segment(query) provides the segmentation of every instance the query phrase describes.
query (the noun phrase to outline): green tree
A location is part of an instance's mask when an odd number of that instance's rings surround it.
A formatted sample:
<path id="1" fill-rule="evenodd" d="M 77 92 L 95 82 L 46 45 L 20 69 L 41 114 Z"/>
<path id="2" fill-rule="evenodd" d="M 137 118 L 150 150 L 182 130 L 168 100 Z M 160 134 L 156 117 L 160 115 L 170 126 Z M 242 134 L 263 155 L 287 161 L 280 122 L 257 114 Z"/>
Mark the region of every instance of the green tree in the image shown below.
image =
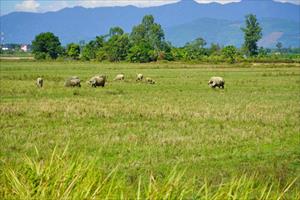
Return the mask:
<path id="1" fill-rule="evenodd" d="M 281 42 L 278 42 L 276 45 L 276 46 L 278 50 L 278 52 L 282 53 L 280 52 L 282 52 L 282 48 L 283 46 Z"/>
<path id="2" fill-rule="evenodd" d="M 206 41 L 202 38 L 198 38 L 194 40 L 194 41 L 186 43 L 187 44 L 183 47 L 185 48 L 187 52 L 186 57 L 187 55 L 186 59 L 189 60 L 200 59 L 201 57 L 202 56 L 207 54 L 206 50 L 204 48 L 205 44 L 206 46 Z"/>
<path id="3" fill-rule="evenodd" d="M 94 46 L 93 47 L 93 42 L 91 41 L 83 47 L 82 52 L 81 58 L 84 60 L 88 60 L 95 59 L 96 55 L 96 53 L 93 48 Z"/>
<path id="4" fill-rule="evenodd" d="M 115 35 L 123 35 L 124 33 L 123 29 L 119 27 L 112 27 L 111 29 L 110 27 L 109 36 L 111 37 Z"/>
<path id="5" fill-rule="evenodd" d="M 130 37 L 134 44 L 137 44 L 141 42 L 148 42 L 152 49 L 158 50 L 162 50 L 164 38 L 164 32 L 162 28 L 161 29 L 161 25 L 154 22 L 154 17 L 151 15 L 145 15 L 142 20 L 142 23 L 136 26 L 134 26 L 131 34 Z"/>
<path id="6" fill-rule="evenodd" d="M 225 58 L 229 59 L 230 64 L 231 63 L 234 63 L 236 59 L 237 52 L 237 48 L 235 46 L 231 45 L 227 46 L 222 49 L 222 54 Z"/>
<path id="7" fill-rule="evenodd" d="M 68 57 L 72 57 L 71 58 L 76 60 L 79 59 L 80 53 L 80 45 L 73 43 L 67 45 L 66 53 Z"/>
<path id="8" fill-rule="evenodd" d="M 129 49 L 128 58 L 129 61 L 134 62 L 138 62 L 143 63 L 147 62 L 156 61 L 157 60 L 157 56 L 155 52 L 151 47 L 149 43 L 141 41 L 137 44 L 136 44 Z"/>
<path id="9" fill-rule="evenodd" d="M 220 44 L 211 43 L 211 45 L 209 49 L 209 55 L 218 55 L 220 53 L 221 49 L 222 48 L 218 45 Z"/>
<path id="10" fill-rule="evenodd" d="M 187 53 L 185 48 L 181 47 L 182 48 L 177 48 L 173 47 L 171 51 L 173 59 L 177 61 L 182 60 L 184 60 L 186 57 Z"/>
<path id="11" fill-rule="evenodd" d="M 85 60 L 93 60 L 98 58 L 98 60 L 102 60 L 103 58 L 103 53 L 99 53 L 99 51 L 103 52 L 103 48 L 105 44 L 105 36 L 97 36 L 95 40 L 90 41 L 88 44 L 83 47 L 82 54 L 82 59 Z M 100 58 L 97 56 L 101 55 Z"/>
<path id="12" fill-rule="evenodd" d="M 266 57 L 267 55 L 267 49 L 265 49 L 262 47 L 260 47 L 258 51 L 258 56 L 261 57 Z"/>
<path id="13" fill-rule="evenodd" d="M 258 48 L 257 43 L 262 37 L 262 29 L 259 24 L 255 15 L 251 14 L 249 15 L 247 15 L 246 18 L 245 22 L 246 24 L 246 28 L 241 28 L 241 29 L 244 33 L 244 42 L 243 47 L 247 55 L 254 56 L 258 54 Z"/>
<path id="14" fill-rule="evenodd" d="M 42 33 L 36 36 L 34 40 L 32 42 L 32 51 L 35 56 L 36 59 L 44 59 L 48 58 L 55 59 L 60 55 L 62 54 L 63 50 L 60 42 L 58 37 L 54 35 L 54 34 L 50 32 L 45 32 L 47 33 Z"/>
<path id="15" fill-rule="evenodd" d="M 111 61 L 118 61 L 125 60 L 127 56 L 129 47 L 129 38 L 127 34 L 123 34 L 123 30 L 119 28 L 118 33 L 119 34 L 112 34 L 111 38 L 108 40 L 105 46 L 105 50 L 107 54 L 108 59 Z"/>
<path id="16" fill-rule="evenodd" d="M 155 23 L 153 15 L 145 15 L 142 20 L 141 24 L 134 26 L 130 35 L 131 48 L 128 55 L 128 59 L 132 62 L 146 62 L 155 61 L 159 58 L 160 59 L 173 60 L 173 57 L 171 51 L 171 45 L 165 41 L 164 32 L 160 24 Z"/>
<path id="17" fill-rule="evenodd" d="M 172 48 L 173 48 L 170 42 L 162 41 L 161 44 L 161 50 L 155 50 L 156 54 L 158 55 L 158 59 L 163 60 L 173 61 L 174 59 L 172 52 Z"/>

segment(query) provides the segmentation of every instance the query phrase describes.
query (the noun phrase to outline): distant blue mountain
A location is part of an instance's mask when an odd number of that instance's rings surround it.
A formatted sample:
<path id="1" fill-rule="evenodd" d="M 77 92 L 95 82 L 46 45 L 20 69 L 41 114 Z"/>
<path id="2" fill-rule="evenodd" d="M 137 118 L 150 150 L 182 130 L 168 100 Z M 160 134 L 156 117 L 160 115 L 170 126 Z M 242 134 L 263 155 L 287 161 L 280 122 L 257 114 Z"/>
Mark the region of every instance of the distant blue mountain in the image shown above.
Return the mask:
<path id="1" fill-rule="evenodd" d="M 216 43 L 224 45 L 230 45 L 241 46 L 243 41 L 243 32 L 241 31 L 241 27 L 244 27 L 244 21 L 234 21 L 217 19 L 205 18 L 201 18 L 191 22 L 167 28 L 165 29 L 166 37 L 176 46 L 183 46 L 187 41 L 191 41 L 198 37 L 201 37 L 205 39 L 208 45 L 212 43 Z M 263 19 L 258 19 L 260 24 L 263 29 L 263 37 L 259 44 L 260 46 L 269 47 L 275 47 L 277 42 L 281 42 L 286 47 L 300 47 L 300 24 L 294 21 L 282 19 L 262 18 Z"/>
<path id="2" fill-rule="evenodd" d="M 49 31 L 59 36 L 63 44 L 84 40 L 88 41 L 99 35 L 107 33 L 110 27 L 115 26 L 121 26 L 126 32 L 130 32 L 133 26 L 139 23 L 144 15 L 149 14 L 153 14 L 157 22 L 161 24 L 166 31 L 167 40 L 175 44 L 180 45 L 200 35 L 210 42 L 219 42 L 222 44 L 241 44 L 241 33 L 239 28 L 247 14 L 252 13 L 256 14 L 259 19 L 271 19 L 268 24 L 262 23 L 264 29 L 268 29 L 267 33 L 274 33 L 278 41 L 282 37 L 295 47 L 300 38 L 294 34 L 300 29 L 299 25 L 300 21 L 300 6 L 288 3 L 275 2 L 271 0 L 264 0 L 260 1 L 250 0 L 246 0 L 236 3 L 231 3 L 223 5 L 218 3 L 200 4 L 191 0 L 182 0 L 181 2 L 160 6 L 147 8 L 138 8 L 133 6 L 115 7 L 84 8 L 82 7 L 66 8 L 56 12 L 38 13 L 16 12 L 0 17 L 1 30 L 4 34 L 4 43 L 30 43 L 38 33 Z M 263 45 L 271 42 L 265 41 Z"/>

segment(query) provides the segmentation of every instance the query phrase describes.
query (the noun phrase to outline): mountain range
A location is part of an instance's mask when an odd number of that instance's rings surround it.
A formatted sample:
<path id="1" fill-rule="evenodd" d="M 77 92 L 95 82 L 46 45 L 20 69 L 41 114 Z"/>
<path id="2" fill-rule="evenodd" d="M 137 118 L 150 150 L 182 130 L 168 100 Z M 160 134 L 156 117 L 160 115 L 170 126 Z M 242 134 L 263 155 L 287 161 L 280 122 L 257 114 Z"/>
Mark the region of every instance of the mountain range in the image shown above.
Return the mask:
<path id="1" fill-rule="evenodd" d="M 239 2 L 224 4 L 214 3 L 204 4 L 200 4 L 192 0 L 183 0 L 176 3 L 153 7 L 143 8 L 139 8 L 134 6 L 89 8 L 79 7 L 67 8 L 54 12 L 39 13 L 19 12 L 14 12 L 0 17 L 1 31 L 4 39 L 1 43 L 30 43 L 38 33 L 49 31 L 52 32 L 58 36 L 63 44 L 83 40 L 88 41 L 92 39 L 96 36 L 108 33 L 110 27 L 119 26 L 123 28 L 126 32 L 130 32 L 133 26 L 140 23 L 143 16 L 147 14 L 151 14 L 155 17 L 155 21 L 163 26 L 166 36 L 166 40 L 170 41 L 173 45 L 180 46 L 198 37 L 204 38 L 208 44 L 213 42 L 223 45 L 227 45 L 231 44 L 241 46 L 243 39 L 243 34 L 240 28 L 244 26 L 244 19 L 247 14 L 252 13 L 256 15 L 263 29 L 263 39 L 258 43 L 262 46 L 269 47 L 274 47 L 277 42 L 282 42 L 284 46 L 300 47 L 300 5 L 276 2 L 271 0 L 243 0 Z"/>

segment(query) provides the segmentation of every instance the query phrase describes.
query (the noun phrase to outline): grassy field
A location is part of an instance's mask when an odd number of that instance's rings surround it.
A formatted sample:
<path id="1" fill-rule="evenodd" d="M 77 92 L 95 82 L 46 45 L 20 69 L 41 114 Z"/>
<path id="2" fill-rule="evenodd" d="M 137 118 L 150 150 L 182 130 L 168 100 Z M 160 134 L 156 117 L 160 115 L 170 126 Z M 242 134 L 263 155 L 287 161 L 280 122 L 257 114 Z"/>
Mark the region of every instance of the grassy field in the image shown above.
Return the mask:
<path id="1" fill-rule="evenodd" d="M 300 197 L 300 64 L 273 64 L 199 65 L 171 63 L 130 64 L 126 63 L 112 64 L 68 62 L 1 61 L 0 83 L 0 195 L 1 199 L 26 199 L 30 198 L 43 199 L 60 199 L 64 198 L 85 199 L 96 198 L 179 199 L 296 199 Z M 99 73 L 108 75 L 108 84 L 103 88 L 91 88 L 85 83 L 89 78 Z M 211 76 L 222 76 L 226 80 L 225 89 L 210 89 L 206 83 Z M 82 81 L 82 88 L 63 88 L 64 80 L 73 75 L 79 76 Z M 135 77 L 138 72 L 157 81 L 155 85 L 135 82 Z M 40 76 L 44 77 L 44 86 L 41 90 L 35 86 L 35 79 Z M 125 73 L 125 82 L 112 81 L 117 73 Z"/>

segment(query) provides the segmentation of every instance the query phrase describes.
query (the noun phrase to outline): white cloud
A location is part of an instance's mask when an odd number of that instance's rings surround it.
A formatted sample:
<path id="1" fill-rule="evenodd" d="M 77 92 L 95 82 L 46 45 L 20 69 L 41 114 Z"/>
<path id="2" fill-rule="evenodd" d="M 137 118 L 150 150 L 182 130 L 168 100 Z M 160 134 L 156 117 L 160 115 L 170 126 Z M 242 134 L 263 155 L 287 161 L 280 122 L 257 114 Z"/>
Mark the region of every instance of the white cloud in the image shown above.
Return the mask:
<path id="1" fill-rule="evenodd" d="M 208 3 L 215 2 L 223 4 L 235 2 L 239 2 L 242 0 L 194 0 L 197 1 L 199 3 Z M 291 3 L 300 5 L 300 0 L 274 0 L 272 1 L 287 3 Z M 262 1 L 264 0 L 260 0 Z"/>
<path id="2" fill-rule="evenodd" d="M 70 3 L 69 5 L 67 1 L 60 1 L 56 0 L 55 3 L 48 4 L 43 6 L 40 6 L 39 12 L 57 11 L 64 8 L 69 7 L 71 7 Z"/>
<path id="3" fill-rule="evenodd" d="M 194 0 L 197 1 L 199 3 L 210 3 L 214 2 L 222 4 L 225 4 L 235 2 L 240 2 L 240 0 Z"/>
<path id="4" fill-rule="evenodd" d="M 291 3 L 295 4 L 300 5 L 300 0 L 274 0 L 274 1 L 287 3 Z"/>
<path id="5" fill-rule="evenodd" d="M 131 5 L 139 7 L 145 7 L 158 6 L 173 3 L 179 2 L 181 0 L 50 0 L 24 0 L 15 6 L 15 11 L 19 11 L 40 12 L 55 11 L 68 7 L 80 6 L 88 8 L 100 7 L 123 6 Z M 215 2 L 223 4 L 242 1 L 240 0 L 195 0 L 196 2 L 201 3 L 210 3 Z M 287 2 L 300 5 L 300 0 L 273 0 L 279 2 Z M 183 0 L 186 1 L 188 0 Z"/>
<path id="6" fill-rule="evenodd" d="M 38 11 L 38 9 L 40 5 L 37 1 L 33 0 L 24 0 L 22 3 L 16 4 L 15 9 L 18 11 L 25 11 L 34 12 Z"/>
<path id="7" fill-rule="evenodd" d="M 81 6 L 89 8 L 98 7 L 121 6 L 133 5 L 139 7 L 144 7 L 157 6 L 172 3 L 178 2 L 180 0 L 87 0 L 85 1 L 78 1 L 69 3 L 69 5 L 73 5 Z"/>
<path id="8" fill-rule="evenodd" d="M 141 7 L 145 7 L 158 6 L 167 4 L 174 3 L 181 1 L 181 0 L 76 0 L 78 1 L 70 0 L 56 0 L 54 4 L 53 2 L 53 7 L 50 11 L 57 10 L 60 8 L 69 7 L 80 6 L 88 8 L 101 7 L 122 6 L 132 5 L 134 6 Z M 235 2 L 239 2 L 242 0 L 195 0 L 196 2 L 201 3 L 210 3 L 215 2 L 219 3 L 224 4 Z M 300 0 L 275 0 L 273 1 L 283 2 L 287 2 L 296 4 L 300 4 Z M 49 5 L 47 9 L 50 9 Z M 187 0 L 182 0 L 184 1 L 189 1 Z M 46 10 L 46 7 L 45 9 L 42 10 Z"/>

